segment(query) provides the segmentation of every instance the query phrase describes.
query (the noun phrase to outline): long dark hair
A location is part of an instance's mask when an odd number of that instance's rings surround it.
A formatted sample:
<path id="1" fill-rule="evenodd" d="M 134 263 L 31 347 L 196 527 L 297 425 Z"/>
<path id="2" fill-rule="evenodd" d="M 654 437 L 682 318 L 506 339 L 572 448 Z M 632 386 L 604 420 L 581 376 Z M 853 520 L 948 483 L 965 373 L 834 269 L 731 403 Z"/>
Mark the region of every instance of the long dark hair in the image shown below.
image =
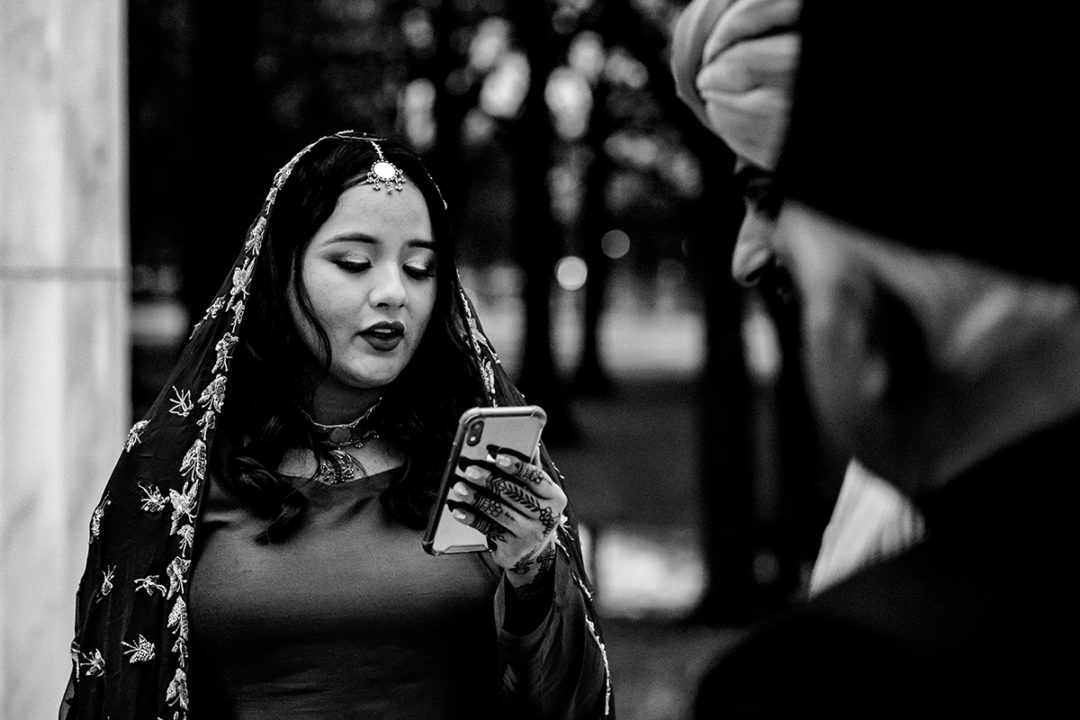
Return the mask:
<path id="1" fill-rule="evenodd" d="M 301 488 L 275 472 L 287 447 L 316 447 L 298 408 L 308 407 L 318 382 L 330 370 L 330 339 L 314 317 L 301 272 L 295 272 L 315 232 L 331 215 L 343 190 L 378 159 L 373 143 L 354 135 L 324 139 L 303 157 L 281 189 L 268 220 L 263 246 L 253 273 L 240 342 L 230 374 L 230 396 L 223 418 L 223 435 L 215 450 L 216 465 L 225 485 L 269 520 L 263 539 L 270 542 L 286 539 L 297 527 L 308 501 Z M 409 527 L 422 528 L 430 509 L 459 414 L 482 398 L 482 381 L 460 332 L 453 236 L 449 216 L 439 190 L 418 155 L 396 140 L 376 138 L 385 158 L 398 166 L 422 193 L 430 215 L 437 255 L 437 291 L 432 317 L 413 358 L 386 391 L 379 406 L 380 432 L 400 445 L 407 459 L 404 474 L 380 496 L 393 519 Z M 321 376 L 311 377 L 312 355 L 292 319 L 288 299 L 294 291 L 300 309 L 314 328 L 323 350 Z"/>

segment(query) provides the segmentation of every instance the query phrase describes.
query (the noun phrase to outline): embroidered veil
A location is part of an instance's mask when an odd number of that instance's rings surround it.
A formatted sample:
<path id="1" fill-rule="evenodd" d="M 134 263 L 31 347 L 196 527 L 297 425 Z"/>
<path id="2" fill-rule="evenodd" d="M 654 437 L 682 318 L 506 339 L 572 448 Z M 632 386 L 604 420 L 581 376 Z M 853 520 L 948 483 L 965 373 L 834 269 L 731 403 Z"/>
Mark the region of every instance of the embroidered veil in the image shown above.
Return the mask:
<path id="1" fill-rule="evenodd" d="M 188 715 L 188 597 L 195 531 L 215 435 L 228 395 L 230 362 L 244 332 L 244 312 L 250 289 L 259 282 L 257 261 L 276 199 L 295 169 L 320 143 L 371 142 L 368 136 L 345 132 L 321 138 L 299 152 L 278 171 L 257 217 L 248 229 L 245 243 L 219 292 L 194 328 L 170 376 L 145 417 L 134 423 L 89 524 L 87 563 L 77 591 L 75 633 L 71 649 L 72 671 L 59 718 L 162 719 L 185 720 Z M 524 405 L 524 398 L 503 370 L 449 259 L 447 274 L 453 294 L 452 324 L 484 384 L 482 393 L 489 405 Z M 586 604 L 588 631 L 605 659 L 606 716 L 612 716 L 610 677 L 593 601 L 593 591 L 584 569 L 575 519 L 568 508 L 569 521 L 558 529 L 558 547 L 571 564 L 573 579 Z M 564 478 L 541 446 L 542 466 L 561 485 Z"/>

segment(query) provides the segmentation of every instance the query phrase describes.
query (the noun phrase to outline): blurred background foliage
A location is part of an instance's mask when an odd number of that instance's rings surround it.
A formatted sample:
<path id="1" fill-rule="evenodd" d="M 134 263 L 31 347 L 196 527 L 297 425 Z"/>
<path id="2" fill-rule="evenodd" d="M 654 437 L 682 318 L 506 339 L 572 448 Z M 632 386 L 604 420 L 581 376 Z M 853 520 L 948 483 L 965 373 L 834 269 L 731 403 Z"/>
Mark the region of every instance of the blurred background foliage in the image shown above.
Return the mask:
<path id="1" fill-rule="evenodd" d="M 593 394 L 611 389 L 595 337 L 613 274 L 635 287 L 634 297 L 645 303 L 658 302 L 658 289 L 686 287 L 694 207 L 703 194 L 701 133 L 674 97 L 666 57 L 670 29 L 682 4 L 657 0 L 513 2 L 509 0 L 334 0 L 212 3 L 205 0 L 130 0 L 131 219 L 135 298 L 147 313 L 145 344 L 161 347 L 177 342 L 188 319 L 201 313 L 235 254 L 273 173 L 293 152 L 320 135 L 348 127 L 403 137 L 424 155 L 446 195 L 460 232 L 459 257 L 478 296 L 520 295 L 526 318 L 519 375 L 528 393 L 558 410 L 565 404 L 551 347 L 549 302 L 552 291 L 580 291 L 584 337 L 571 388 Z M 150 401 L 157 378 L 136 376 L 136 414 Z M 718 163 L 731 165 L 720 144 L 713 143 Z M 572 421 L 551 426 L 574 430 Z M 699 302 L 692 293 L 680 302 Z"/>

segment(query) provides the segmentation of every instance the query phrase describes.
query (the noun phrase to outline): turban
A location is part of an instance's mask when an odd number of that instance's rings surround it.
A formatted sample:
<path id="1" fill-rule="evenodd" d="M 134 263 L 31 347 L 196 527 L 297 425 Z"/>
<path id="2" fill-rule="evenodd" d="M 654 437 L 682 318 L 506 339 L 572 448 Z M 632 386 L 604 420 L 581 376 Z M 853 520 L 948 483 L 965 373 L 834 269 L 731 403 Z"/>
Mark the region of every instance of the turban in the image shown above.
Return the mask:
<path id="1" fill-rule="evenodd" d="M 766 170 L 774 170 L 787 127 L 791 93 L 800 40 L 795 28 L 801 0 L 694 0 L 681 14 L 674 32 L 672 52 L 672 69 L 678 95 L 704 124 L 723 140 L 737 155 Z"/>
<path id="2" fill-rule="evenodd" d="M 1080 113 L 1074 100 L 1078 54 L 1075 35 L 1080 15 L 1076 1 L 1035 0 L 1007 11 L 975 0 L 920 5 L 898 0 L 806 0 L 800 23 L 802 46 L 789 127 L 777 174 L 786 196 L 847 224 L 914 247 L 966 257 L 1022 275 L 1080 286 L 1080 264 L 1071 259 L 1070 247 L 1077 239 L 1075 204 L 1078 196 Z"/>

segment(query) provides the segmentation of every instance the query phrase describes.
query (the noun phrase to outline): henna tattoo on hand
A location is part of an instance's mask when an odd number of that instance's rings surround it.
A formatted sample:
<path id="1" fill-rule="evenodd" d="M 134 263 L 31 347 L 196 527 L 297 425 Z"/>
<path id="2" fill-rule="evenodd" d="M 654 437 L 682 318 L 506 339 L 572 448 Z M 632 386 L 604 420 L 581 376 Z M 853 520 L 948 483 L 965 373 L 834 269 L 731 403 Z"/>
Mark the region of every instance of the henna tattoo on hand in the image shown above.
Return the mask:
<path id="1" fill-rule="evenodd" d="M 554 543 L 549 543 L 534 555 L 525 557 L 520 560 L 508 571 L 518 575 L 527 574 L 535 568 L 536 572 L 535 577 L 529 582 L 516 588 L 516 593 L 521 600 L 529 600 L 542 595 L 546 590 L 545 583 L 553 570 L 556 557 L 556 549 Z"/>
<path id="2" fill-rule="evenodd" d="M 534 560 L 534 554 L 530 553 L 521 558 L 511 567 L 506 572 L 518 575 L 523 575 L 528 573 L 532 568 Z"/>
<path id="3" fill-rule="evenodd" d="M 497 499 L 487 496 L 480 496 L 475 505 L 476 509 L 493 520 L 498 518 L 506 514 L 501 504 Z"/>
<path id="4" fill-rule="evenodd" d="M 538 520 L 543 524 L 546 533 L 550 533 L 553 529 L 559 525 L 561 518 L 556 518 L 553 513 L 550 507 L 544 507 L 540 512 Z"/>
<path id="5" fill-rule="evenodd" d="M 478 516 L 474 516 L 474 520 L 470 524 L 473 528 L 485 535 L 491 540 L 499 542 L 505 542 L 507 538 L 505 528 L 486 518 Z"/>
<path id="6" fill-rule="evenodd" d="M 487 485 L 488 489 L 499 496 L 518 503 L 526 509 L 537 512 L 541 512 L 541 506 L 535 497 L 530 493 L 513 481 L 493 474 L 488 478 Z"/>
<path id="7" fill-rule="evenodd" d="M 518 575 L 525 574 L 531 571 L 534 566 L 539 565 L 542 573 L 545 566 L 554 561 L 555 546 L 552 542 L 535 551 L 527 554 L 517 561 L 508 571 Z"/>
<path id="8" fill-rule="evenodd" d="M 494 494 L 502 495 L 501 489 L 502 485 L 508 482 L 507 480 L 492 473 L 486 480 L 486 486 L 488 490 Z"/>
<path id="9" fill-rule="evenodd" d="M 544 478 L 544 471 L 533 465 L 527 464 L 523 464 L 517 474 L 518 477 L 533 484 L 540 484 Z"/>

